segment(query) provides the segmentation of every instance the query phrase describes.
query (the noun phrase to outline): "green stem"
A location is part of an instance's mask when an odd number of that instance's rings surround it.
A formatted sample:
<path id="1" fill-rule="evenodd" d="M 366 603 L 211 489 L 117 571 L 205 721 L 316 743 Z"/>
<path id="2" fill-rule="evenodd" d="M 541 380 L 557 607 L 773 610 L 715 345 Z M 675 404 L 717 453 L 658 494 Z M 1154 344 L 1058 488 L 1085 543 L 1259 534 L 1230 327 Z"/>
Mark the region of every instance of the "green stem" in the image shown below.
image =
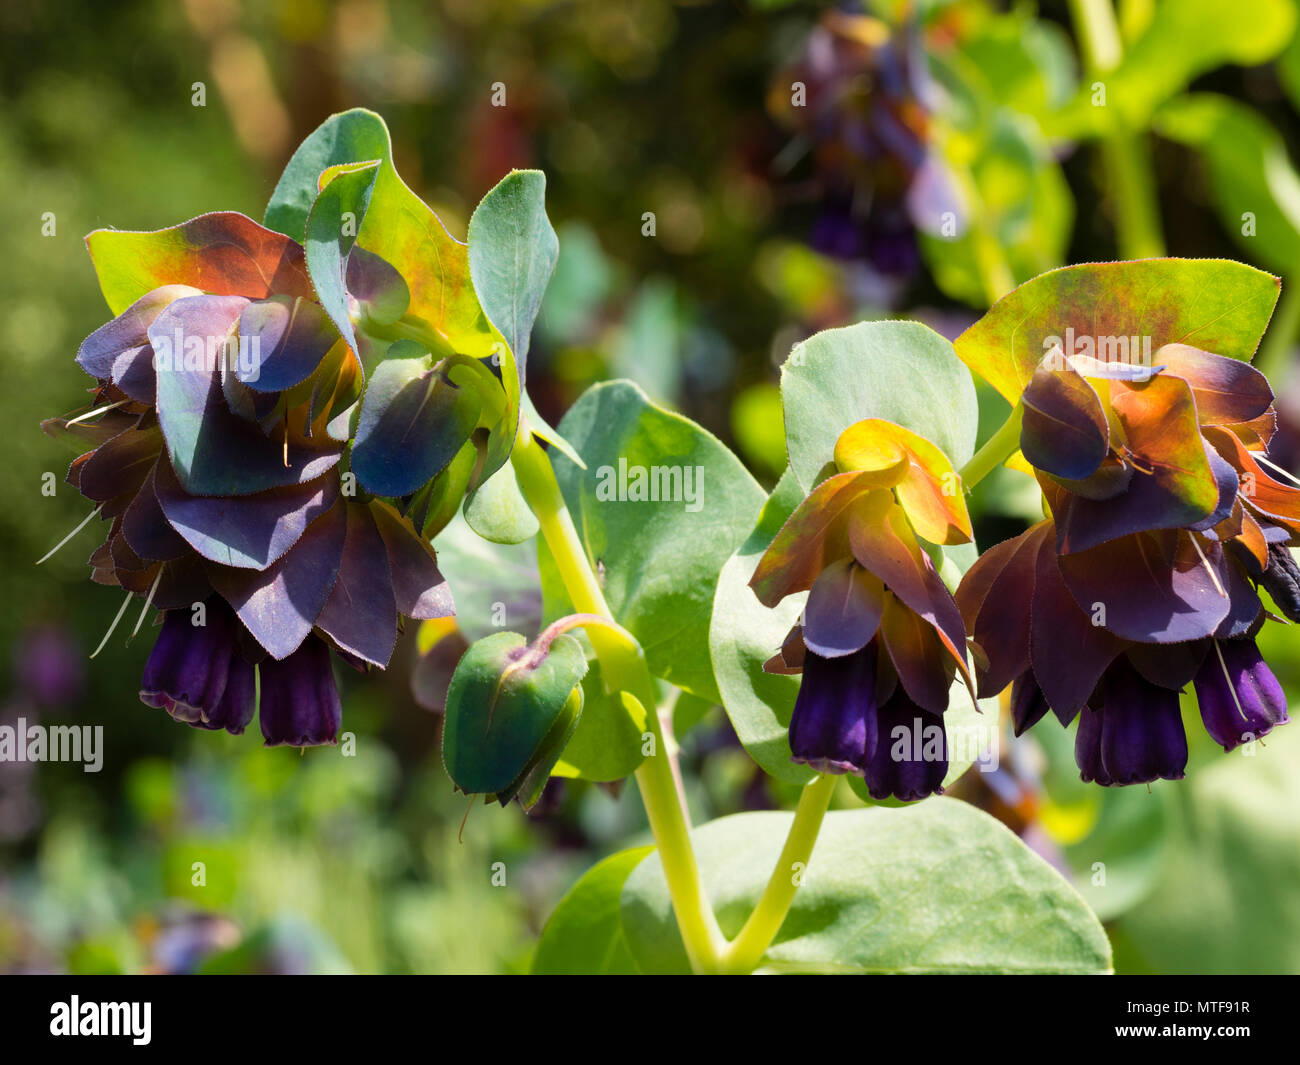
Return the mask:
<path id="1" fill-rule="evenodd" d="M 703 888 L 690 839 L 690 826 L 680 797 L 666 739 L 658 714 L 656 689 L 640 648 L 608 628 L 594 626 L 587 632 L 610 690 L 625 691 L 637 699 L 645 712 L 646 727 L 653 737 L 654 753 L 643 761 L 635 775 L 666 878 L 676 919 L 694 972 L 716 972 L 725 942 Z M 511 458 L 520 487 L 538 520 L 541 532 L 574 606 L 579 612 L 613 618 L 560 492 L 549 458 L 522 423 Z"/>
<path id="2" fill-rule="evenodd" d="M 809 861 L 836 784 L 836 776 L 822 775 L 805 787 L 798 804 L 790 831 L 767 886 L 746 923 L 727 949 L 722 960 L 722 971 L 732 973 L 751 973 L 759 963 L 782 926 L 794 899 Z"/>
<path id="3" fill-rule="evenodd" d="M 1116 204 L 1116 222 L 1120 254 L 1127 259 L 1162 257 L 1166 254 L 1148 143 L 1142 131 L 1131 129 L 1117 112 L 1112 112 L 1108 130 L 1102 137 L 1101 152 Z M 1094 75 L 1101 76 L 1118 67 L 1122 59 L 1123 45 L 1111 0 L 1070 0 L 1071 16 L 1078 33 L 1085 67 Z"/>
<path id="4" fill-rule="evenodd" d="M 1275 393 L 1281 392 L 1286 384 L 1286 378 L 1292 367 L 1291 354 L 1297 335 L 1300 331 L 1300 275 L 1284 281 L 1282 296 L 1273 317 L 1259 353 L 1254 362 L 1255 367 L 1273 383 Z"/>
<path id="5" fill-rule="evenodd" d="M 1023 404 L 1017 403 L 1004 423 L 959 472 L 959 476 L 964 490 L 969 491 L 987 475 L 1007 460 L 1020 446 L 1020 436 L 1023 417 Z"/>

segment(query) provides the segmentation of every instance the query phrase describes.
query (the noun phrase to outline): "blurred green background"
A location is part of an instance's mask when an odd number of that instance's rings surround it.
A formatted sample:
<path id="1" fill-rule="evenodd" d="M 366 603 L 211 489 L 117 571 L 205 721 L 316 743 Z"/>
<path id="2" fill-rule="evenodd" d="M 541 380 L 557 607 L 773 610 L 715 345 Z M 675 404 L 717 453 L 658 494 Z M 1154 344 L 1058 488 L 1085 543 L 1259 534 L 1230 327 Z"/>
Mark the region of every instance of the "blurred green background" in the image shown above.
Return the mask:
<path id="1" fill-rule="evenodd" d="M 770 485 L 785 465 L 777 370 L 792 344 L 821 328 L 884 315 L 916 317 L 953 337 L 1005 286 L 1061 263 L 1120 258 L 1127 240 L 1106 138 L 1078 102 L 1090 90 L 1065 3 L 942 2 L 853 4 L 567 0 L 347 0 L 7 1 L 0 9 L 0 332 L 7 360 L 0 410 L 8 456 L 0 466 L 4 612 L 0 612 L 0 719 L 105 726 L 104 770 L 0 762 L 0 971 L 522 972 L 547 913 L 584 868 L 645 830 L 635 791 L 553 783 L 536 810 L 472 808 L 453 792 L 438 755 L 439 719 L 412 694 L 413 636 L 384 676 L 343 678 L 347 746 L 299 752 L 187 729 L 137 702 L 149 632 L 86 661 L 118 608 L 118 596 L 87 581 L 91 528 L 39 568 L 31 565 L 84 517 L 85 505 L 62 481 L 70 455 L 37 422 L 85 403 L 76 345 L 108 316 L 81 239 L 97 226 L 153 230 L 214 209 L 258 217 L 292 148 L 331 111 L 365 105 L 385 115 L 401 173 L 462 237 L 472 205 L 512 166 L 542 167 L 562 251 L 530 355 L 530 391 L 553 423 L 591 381 L 626 375 L 716 432 Z M 1000 773 L 968 775 L 959 793 L 1002 818 L 1075 880 L 1109 927 L 1121 971 L 1300 971 L 1300 737 L 1285 729 L 1246 755 L 1218 753 L 1195 726 L 1188 781 L 1110 793 L 1079 785 L 1068 734 L 1042 727 L 1034 740 L 1005 745 Z M 1115 75 L 1145 105 L 1129 117 L 1130 148 L 1146 161 L 1168 253 L 1237 257 L 1300 281 L 1300 183 L 1285 145 L 1297 143 L 1300 58 L 1292 0 L 1128 2 L 1118 4 L 1120 34 L 1144 66 Z M 755 772 L 716 707 L 677 707 L 694 809 L 700 818 L 789 801 Z M 1009 471 L 985 482 L 973 501 L 982 545 L 1019 532 L 1038 504 Z M 1296 467 L 1295 306 L 1285 304 L 1265 345 L 1285 422 L 1278 456 Z M 1265 648 L 1293 698 L 1300 692 L 1300 640 L 1276 625 Z M 1237 223 L 1244 210 L 1259 217 L 1255 234 Z M 532 594 L 524 558 L 516 593 Z M 1002 418 L 991 397 L 985 433 Z"/>

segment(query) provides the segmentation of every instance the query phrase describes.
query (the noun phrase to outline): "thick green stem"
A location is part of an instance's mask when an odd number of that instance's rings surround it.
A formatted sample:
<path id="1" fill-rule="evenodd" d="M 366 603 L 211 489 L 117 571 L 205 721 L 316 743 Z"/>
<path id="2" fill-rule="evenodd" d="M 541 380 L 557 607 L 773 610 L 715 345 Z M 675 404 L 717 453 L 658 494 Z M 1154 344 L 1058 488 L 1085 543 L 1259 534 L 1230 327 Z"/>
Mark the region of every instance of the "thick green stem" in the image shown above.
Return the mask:
<path id="1" fill-rule="evenodd" d="M 1148 143 L 1143 131 L 1131 129 L 1118 110 L 1112 110 L 1101 145 L 1102 156 L 1116 205 L 1116 224 L 1120 255 L 1126 259 L 1161 257 L 1166 254 Z M 1071 15 L 1079 37 L 1084 66 L 1090 73 L 1099 77 L 1116 68 L 1121 62 L 1123 45 L 1111 0 L 1070 0 Z"/>
<path id="2" fill-rule="evenodd" d="M 1007 460 L 1020 446 L 1020 438 L 1023 415 L 1023 405 L 1018 402 L 1004 423 L 958 473 L 964 490 L 969 491 L 987 475 Z"/>
<path id="3" fill-rule="evenodd" d="M 610 629 L 594 627 L 587 631 L 608 687 L 632 694 L 645 711 L 646 728 L 652 735 L 653 752 L 636 771 L 636 778 L 666 878 L 678 926 L 693 969 L 697 972 L 716 972 L 725 942 L 703 888 L 690 839 L 690 826 L 679 793 L 664 732 L 659 719 L 655 687 L 640 649 Z M 568 594 L 579 612 L 613 618 L 562 497 L 549 458 L 523 425 L 511 457 L 520 487 L 538 520 L 541 533 L 555 561 Z"/>
<path id="4" fill-rule="evenodd" d="M 806 786 L 800 798 L 789 834 L 766 888 L 746 923 L 723 955 L 722 971 L 732 973 L 751 973 L 759 963 L 782 926 L 806 871 L 825 814 L 836 784 L 836 776 L 822 775 Z"/>

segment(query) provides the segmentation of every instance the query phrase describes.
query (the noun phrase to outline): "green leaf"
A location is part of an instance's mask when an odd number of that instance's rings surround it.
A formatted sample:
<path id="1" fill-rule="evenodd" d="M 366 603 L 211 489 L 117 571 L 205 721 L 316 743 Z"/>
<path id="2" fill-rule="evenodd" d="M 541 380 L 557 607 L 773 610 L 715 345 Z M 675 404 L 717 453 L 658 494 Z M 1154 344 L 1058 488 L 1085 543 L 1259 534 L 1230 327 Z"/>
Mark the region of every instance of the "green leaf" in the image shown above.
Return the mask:
<path id="1" fill-rule="evenodd" d="M 356 241 L 356 231 L 363 223 L 379 171 L 380 162 L 372 161 L 338 167 L 316 199 L 308 220 L 305 248 L 307 268 L 320 303 L 353 352 L 359 349 L 349 312 L 346 276 L 348 258 Z M 344 214 L 353 215 L 354 227 L 344 227 Z"/>
<path id="2" fill-rule="evenodd" d="M 1283 139 L 1262 116 L 1249 107 L 1227 97 L 1198 92 L 1172 100 L 1158 111 L 1153 125 L 1158 133 L 1200 151 L 1208 166 L 1212 194 L 1225 230 L 1251 258 L 1281 273 L 1293 270 L 1300 261 L 1300 176 L 1290 160 Z M 1248 211 L 1255 221 L 1250 235 L 1242 233 Z"/>
<path id="3" fill-rule="evenodd" d="M 480 482 L 491 476 L 508 459 L 518 419 L 519 381 L 512 350 L 482 311 L 471 277 L 467 244 L 452 237 L 436 214 L 402 181 L 393 164 L 389 134 L 381 116 L 363 109 L 355 109 L 331 116 L 299 146 L 276 187 L 266 213 L 266 224 L 303 241 L 309 212 L 316 198 L 319 178 L 324 171 L 343 164 L 382 160 L 356 244 L 391 264 L 405 279 L 411 295 L 409 312 L 440 334 L 457 353 L 490 360 L 499 369 L 507 400 L 506 413 L 491 437 Z"/>
<path id="4" fill-rule="evenodd" d="M 500 631 L 503 625 L 532 637 L 540 630 L 542 620 L 541 587 L 538 575 L 537 550 L 532 540 L 508 545 L 486 541 L 471 530 L 462 517 L 456 517 L 433 540 L 441 569 L 446 575 L 456 606 L 456 624 L 466 639 L 472 641 Z"/>
<path id="5" fill-rule="evenodd" d="M 265 225 L 301 243 L 306 239 L 308 220 L 319 191 L 318 181 L 323 172 L 333 166 L 388 158 L 390 152 L 388 131 L 382 117 L 370 111 L 354 109 L 330 117 L 296 149 L 280 178 L 268 204 L 264 217 Z"/>
<path id="6" fill-rule="evenodd" d="M 455 785 L 466 793 L 496 796 L 504 804 L 538 775 L 539 768 L 543 780 L 568 739 L 581 708 L 580 682 L 588 667 L 581 645 L 571 636 L 560 634 L 546 649 L 531 645 L 518 633 L 500 632 L 474 642 L 459 661 L 447 692 L 443 746 L 444 764 Z"/>
<path id="7" fill-rule="evenodd" d="M 479 203 L 470 219 L 468 234 L 471 276 L 481 307 L 513 350 L 521 391 L 524 385 L 526 362 L 532 328 L 558 258 L 559 242 L 545 211 L 545 174 L 536 170 L 515 170 L 502 179 Z"/>
<path id="8" fill-rule="evenodd" d="M 1112 958 L 1104 930 L 1073 888 L 1054 869 L 994 818 L 956 799 L 936 798 L 911 808 L 846 811 L 828 813 L 789 915 L 761 967 L 766 970 L 853 973 L 1105 973 Z M 754 906 L 781 851 L 793 815 L 784 811 L 740 814 L 708 823 L 693 833 L 702 879 L 724 934 L 734 937 Z M 622 897 L 622 928 L 639 969 L 652 973 L 689 971 L 657 855 L 650 855 L 628 877 Z"/>
<path id="9" fill-rule="evenodd" d="M 791 468 L 805 493 L 812 488 L 832 461 L 835 442 L 846 427 L 867 418 L 885 418 L 917 433 L 939 446 L 959 469 L 973 454 L 978 415 L 973 383 L 967 370 L 958 362 L 948 341 L 919 322 L 879 321 L 823 331 L 796 346 L 781 370 L 787 444 Z"/>
<path id="10" fill-rule="evenodd" d="M 763 490 L 722 443 L 695 423 L 655 405 L 630 382 L 610 382 L 590 388 L 567 413 L 559 428 L 585 461 L 586 471 L 564 460 L 556 463 L 557 477 L 592 566 L 603 573 L 603 590 L 616 620 L 638 638 L 653 674 L 705 698 L 719 700 L 707 647 L 714 588 L 721 568 L 749 531 L 763 499 Z M 543 580 L 551 601 L 557 582 Z"/>
<path id="11" fill-rule="evenodd" d="M 521 413 L 527 420 L 528 427 L 534 436 L 557 449 L 571 461 L 585 470 L 585 464 L 571 444 L 538 413 L 526 391 L 521 394 Z"/>
<path id="12" fill-rule="evenodd" d="M 631 872 L 655 848 L 647 846 L 628 849 L 606 858 L 588 870 L 559 902 L 545 925 L 534 955 L 531 971 L 534 975 L 634 975 L 638 972 L 623 936 L 620 913 L 620 901 L 624 883 Z"/>
<path id="13" fill-rule="evenodd" d="M 1092 105 L 1092 78 L 1087 78 L 1080 94 L 1063 115 L 1062 132 L 1096 131 L 1110 123 L 1114 111 L 1130 128 L 1144 129 L 1156 109 L 1199 75 L 1224 64 L 1250 66 L 1264 63 L 1276 56 L 1292 37 L 1297 17 L 1292 0 L 1237 0 L 1226 4 L 1221 0 L 1177 0 L 1158 4 L 1140 36 L 1126 50 L 1118 68 L 1096 78 L 1106 86 L 1106 105 L 1102 107 Z"/>
<path id="14" fill-rule="evenodd" d="M 533 433 L 578 461 L 571 445 L 538 414 L 526 392 L 526 364 L 532 329 L 559 256 L 559 240 L 545 212 L 545 174 L 535 170 L 516 171 L 503 178 L 478 204 L 469 223 L 469 263 L 475 290 L 489 320 L 496 326 L 513 353 L 518 380 L 520 406 Z"/>
<path id="15" fill-rule="evenodd" d="M 805 495 L 788 468 L 760 512 L 755 530 L 725 564 L 718 578 L 709 637 L 709 646 L 721 702 L 743 746 L 770 776 L 794 784 L 807 784 L 816 774 L 810 768 L 792 762 L 787 730 L 800 683 L 797 677 L 763 672 L 763 663 L 775 653 L 801 612 L 807 595 L 788 596 L 773 610 L 760 604 L 748 583 L 764 550 Z"/>
<path id="16" fill-rule="evenodd" d="M 956 339 L 956 355 L 1014 405 L 1043 357 L 1071 328 L 1077 338 L 1090 337 L 1099 358 L 1101 345 L 1137 337 L 1142 344 L 1149 337 L 1152 354 L 1166 343 L 1179 342 L 1221 355 L 1249 361 L 1269 321 L 1281 285 L 1277 278 L 1239 262 L 1211 259 L 1147 259 L 1138 261 L 1076 265 L 1048 272 L 1016 288 Z"/>
<path id="17" fill-rule="evenodd" d="M 539 526 L 536 518 L 522 494 L 512 467 L 507 464 L 485 483 L 466 501 L 464 511 L 466 520 L 472 529 L 482 537 L 495 543 L 510 544 L 521 543 L 537 534 Z"/>
<path id="18" fill-rule="evenodd" d="M 644 759 L 642 749 L 646 720 L 644 708 L 629 693 L 606 691 L 599 661 L 593 657 L 589 661 L 589 671 L 582 681 L 584 705 L 582 718 L 554 768 L 554 775 L 603 782 L 622 780 L 636 770 Z"/>

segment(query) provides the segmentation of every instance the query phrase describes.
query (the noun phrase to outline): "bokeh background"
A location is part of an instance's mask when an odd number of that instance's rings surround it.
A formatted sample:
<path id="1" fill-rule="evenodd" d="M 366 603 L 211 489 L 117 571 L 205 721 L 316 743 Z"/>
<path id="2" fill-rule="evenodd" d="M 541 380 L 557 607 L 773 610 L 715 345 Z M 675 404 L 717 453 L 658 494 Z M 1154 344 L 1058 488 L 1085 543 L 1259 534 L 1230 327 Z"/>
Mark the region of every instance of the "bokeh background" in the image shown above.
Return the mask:
<path id="1" fill-rule="evenodd" d="M 438 755 L 437 664 L 410 635 L 387 675 L 342 678 L 351 750 L 262 750 L 257 737 L 190 731 L 136 699 L 150 632 L 88 660 L 120 602 L 88 579 L 89 527 L 39 569 L 32 564 L 84 517 L 84 503 L 61 481 L 71 454 L 38 430 L 39 419 L 84 405 L 86 382 L 71 361 L 80 340 L 108 317 L 81 239 L 94 228 L 156 229 L 212 209 L 239 210 L 257 219 L 292 148 L 332 111 L 366 105 L 388 120 L 399 170 L 462 237 L 473 205 L 511 166 L 542 167 L 562 252 L 530 353 L 530 391 L 552 423 L 590 382 L 622 375 L 711 428 L 769 485 L 785 466 L 777 370 L 793 343 L 822 328 L 880 316 L 916 317 L 953 337 L 1010 284 L 1058 265 L 1130 255 L 1114 160 L 1078 100 L 1090 86 L 1067 4 L 968 0 L 850 4 L 644 0 L 182 0 L 7 0 L 0 8 L 0 423 L 4 450 L 0 468 L 0 723 L 103 724 L 106 748 L 102 773 L 72 765 L 0 763 L 0 971 L 521 972 L 552 904 L 588 865 L 645 830 L 635 790 L 553 783 L 535 811 L 474 807 L 453 792 Z M 995 813 L 1076 881 L 1109 928 L 1120 971 L 1300 971 L 1300 736 L 1285 728 L 1248 754 L 1223 755 L 1194 727 L 1191 772 L 1184 783 L 1108 792 L 1078 784 L 1069 734 L 1046 726 L 1006 749 L 999 773 L 967 775 L 959 794 Z M 1168 254 L 1236 257 L 1300 283 L 1300 178 L 1285 146 L 1300 143 L 1300 52 L 1292 0 L 1169 0 L 1121 0 L 1118 29 L 1145 65 L 1116 77 L 1152 104 L 1130 119 L 1128 150 L 1142 165 Z M 789 802 L 752 767 L 717 708 L 682 702 L 676 713 L 697 818 Z M 982 484 L 973 502 L 981 544 L 1015 535 L 1037 512 L 1033 487 L 1007 470 Z M 1295 421 L 1296 304 L 1285 299 L 1262 353 L 1287 423 Z M 456 587 L 458 600 L 536 602 L 527 547 L 486 586 Z M 1300 636 L 1274 625 L 1266 648 L 1294 700 L 1300 695 Z M 477 547 L 453 528 L 439 549 L 472 557 Z M 1286 425 L 1276 458 L 1297 468 L 1296 434 Z M 986 396 L 988 433 L 1004 413 Z"/>

